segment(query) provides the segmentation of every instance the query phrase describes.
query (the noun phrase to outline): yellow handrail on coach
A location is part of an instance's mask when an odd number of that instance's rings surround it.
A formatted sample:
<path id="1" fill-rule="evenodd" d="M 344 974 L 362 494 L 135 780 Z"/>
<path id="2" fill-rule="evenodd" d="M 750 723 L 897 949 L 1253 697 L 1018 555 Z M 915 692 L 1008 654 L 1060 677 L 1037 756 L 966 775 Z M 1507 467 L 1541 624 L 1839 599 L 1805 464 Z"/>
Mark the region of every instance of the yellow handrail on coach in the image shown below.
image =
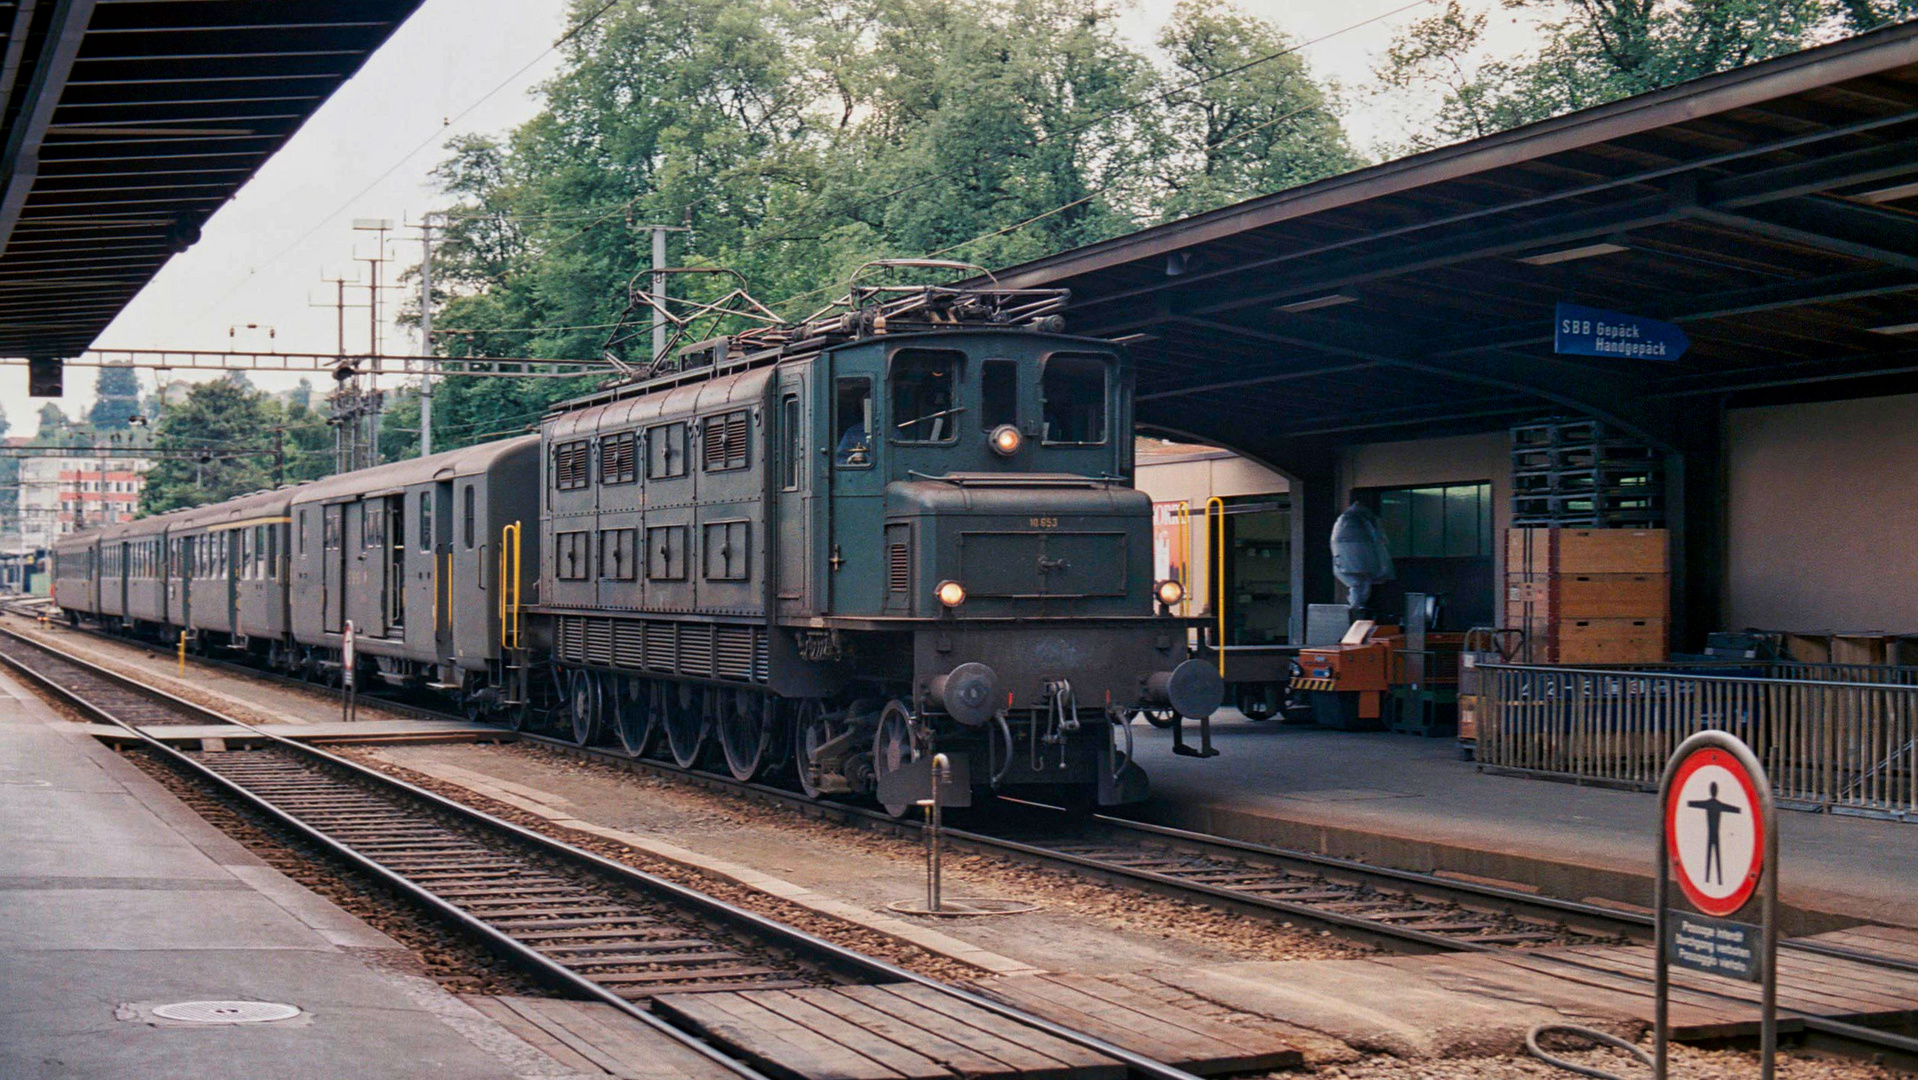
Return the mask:
<path id="1" fill-rule="evenodd" d="M 520 648 L 521 568 L 521 523 L 516 521 L 503 527 L 499 554 L 498 597 L 501 626 L 501 644 L 503 649 L 516 649 Z"/>
<path id="2" fill-rule="evenodd" d="M 1208 530 L 1214 541 L 1215 559 L 1209 572 L 1214 598 L 1217 632 L 1215 647 L 1221 679 L 1225 674 L 1226 615 L 1225 610 L 1225 532 L 1224 527 L 1225 505 L 1222 498 L 1215 496 L 1208 499 L 1206 506 L 1206 522 Z"/>

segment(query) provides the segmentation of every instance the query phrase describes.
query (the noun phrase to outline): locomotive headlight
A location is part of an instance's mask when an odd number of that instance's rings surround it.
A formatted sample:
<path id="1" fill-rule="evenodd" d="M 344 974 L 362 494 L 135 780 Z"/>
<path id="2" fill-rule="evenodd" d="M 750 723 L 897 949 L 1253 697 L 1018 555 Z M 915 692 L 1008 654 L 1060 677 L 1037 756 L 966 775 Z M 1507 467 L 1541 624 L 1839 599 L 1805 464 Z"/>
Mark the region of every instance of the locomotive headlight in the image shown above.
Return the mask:
<path id="1" fill-rule="evenodd" d="M 1004 424 L 994 429 L 990 436 L 990 442 L 993 450 L 1002 456 L 1010 457 L 1020 450 L 1023 439 L 1017 428 L 1009 424 Z"/>
<path id="2" fill-rule="evenodd" d="M 1156 588 L 1156 594 L 1159 602 L 1167 607 L 1172 607 L 1181 603 L 1185 596 L 1184 586 L 1176 578 L 1160 581 Z"/>
<path id="3" fill-rule="evenodd" d="M 966 590 L 958 581 L 949 580 L 940 582 L 935 590 L 936 597 L 943 605 L 949 608 L 956 608 L 966 601 Z"/>

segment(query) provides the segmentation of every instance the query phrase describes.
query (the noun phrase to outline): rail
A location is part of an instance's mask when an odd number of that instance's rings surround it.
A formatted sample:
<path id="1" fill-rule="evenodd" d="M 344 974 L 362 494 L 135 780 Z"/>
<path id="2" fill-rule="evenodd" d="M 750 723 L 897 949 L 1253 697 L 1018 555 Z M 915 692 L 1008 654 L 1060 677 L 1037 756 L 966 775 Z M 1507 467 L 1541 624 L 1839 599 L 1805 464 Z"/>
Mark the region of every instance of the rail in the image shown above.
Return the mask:
<path id="1" fill-rule="evenodd" d="M 1752 747 L 1770 775 L 1781 806 L 1918 821 L 1918 671 L 1862 665 L 1736 665 L 1671 665 L 1599 668 L 1480 663 L 1482 699 L 1477 758 L 1486 766 L 1649 790 L 1656 786 L 1663 764 L 1681 741 L 1700 730 L 1728 730 Z"/>

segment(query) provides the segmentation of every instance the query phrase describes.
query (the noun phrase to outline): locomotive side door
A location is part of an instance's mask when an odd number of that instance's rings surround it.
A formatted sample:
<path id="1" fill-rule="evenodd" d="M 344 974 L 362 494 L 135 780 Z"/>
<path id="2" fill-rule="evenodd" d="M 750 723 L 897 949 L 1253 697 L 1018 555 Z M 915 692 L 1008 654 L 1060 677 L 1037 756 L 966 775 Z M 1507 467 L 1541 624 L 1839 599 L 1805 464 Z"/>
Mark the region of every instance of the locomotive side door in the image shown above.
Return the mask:
<path id="1" fill-rule="evenodd" d="M 829 531 L 822 550 L 813 557 L 823 559 L 827 611 L 837 615 L 878 614 L 884 597 L 885 573 L 882 542 L 885 478 L 876 460 L 883 453 L 885 425 L 876 380 L 871 374 L 835 374 L 830 400 L 832 424 L 826 440 L 831 448 Z"/>
<path id="2" fill-rule="evenodd" d="M 805 369 L 783 371 L 777 385 L 771 467 L 774 471 L 775 508 L 766 530 L 776 552 L 777 613 L 784 617 L 801 617 L 812 613 L 810 570 L 813 530 L 809 529 L 816 454 L 810 451 L 815 441 L 810 423 L 812 410 Z"/>
<path id="3" fill-rule="evenodd" d="M 342 632 L 345 616 L 347 566 L 348 553 L 345 548 L 345 517 L 343 504 L 332 504 L 323 506 L 323 604 L 325 613 L 324 632 L 337 634 Z"/>

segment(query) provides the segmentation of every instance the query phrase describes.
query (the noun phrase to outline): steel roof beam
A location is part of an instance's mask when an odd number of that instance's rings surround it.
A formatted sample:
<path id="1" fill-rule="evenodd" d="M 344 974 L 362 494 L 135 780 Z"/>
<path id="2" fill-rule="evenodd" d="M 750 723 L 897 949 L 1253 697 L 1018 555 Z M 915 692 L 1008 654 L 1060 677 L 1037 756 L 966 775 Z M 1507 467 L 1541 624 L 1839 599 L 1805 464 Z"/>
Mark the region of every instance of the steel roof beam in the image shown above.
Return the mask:
<path id="1" fill-rule="evenodd" d="M 1918 271 L 1918 219 L 1904 214 L 1831 198 L 1799 198 L 1788 202 L 1749 207 L 1741 213 L 1712 206 L 1699 206 L 1693 215 L 1733 230 L 1907 270 Z"/>
<path id="2" fill-rule="evenodd" d="M 83 42 L 95 0 L 56 0 L 48 30 L 33 72 L 32 83 L 20 105 L 0 159 L 0 176 L 4 176 L 4 187 L 0 189 L 0 251 L 4 251 L 26 205 L 38 173 L 42 145 L 62 91 Z"/>

